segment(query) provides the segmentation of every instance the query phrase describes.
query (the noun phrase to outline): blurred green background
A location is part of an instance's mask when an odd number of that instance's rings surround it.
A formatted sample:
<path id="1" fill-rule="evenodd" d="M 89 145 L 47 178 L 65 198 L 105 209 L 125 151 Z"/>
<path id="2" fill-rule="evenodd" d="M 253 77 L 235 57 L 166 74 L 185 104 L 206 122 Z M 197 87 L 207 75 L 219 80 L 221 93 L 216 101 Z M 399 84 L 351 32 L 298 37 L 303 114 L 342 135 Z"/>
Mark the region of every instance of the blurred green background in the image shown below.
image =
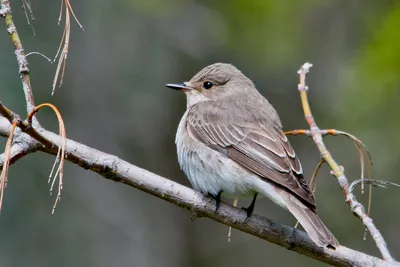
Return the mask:
<path id="1" fill-rule="evenodd" d="M 163 86 L 167 83 L 185 81 L 206 65 L 220 61 L 234 64 L 253 80 L 258 88 L 277 109 L 286 130 L 306 128 L 297 89 L 298 79 L 297 70 L 306 60 L 315 64 L 308 78 L 310 103 L 317 122 L 321 128 L 335 128 L 353 133 L 364 141 L 374 158 L 373 178 L 398 182 L 400 111 L 400 5 L 398 1 L 344 0 L 271 1 L 263 0 L 202 1 L 188 0 L 134 0 L 116 1 L 96 0 L 70 1 L 84 28 L 84 32 L 72 21 L 71 40 L 64 85 L 51 97 L 51 86 L 56 66 L 36 55 L 28 57 L 36 103 L 50 101 L 58 106 L 64 117 L 69 138 L 120 157 L 134 164 L 189 186 L 177 163 L 174 139 L 177 126 L 186 106 L 184 96 Z M 49 196 L 47 179 L 54 157 L 37 153 L 24 158 L 11 167 L 4 205 L 0 218 L 0 266 L 152 266 L 178 267 L 183 266 L 321 266 L 319 262 L 234 230 L 231 243 L 227 242 L 227 227 L 206 219 L 191 221 L 189 212 L 127 186 L 109 181 L 71 164 L 66 165 L 63 196 L 54 216 L 50 214 L 54 198 Z M 360 221 L 352 215 L 335 180 L 324 165 L 319 175 L 316 195 L 320 216 L 343 245 L 377 256 L 379 253 L 369 235 L 363 241 L 364 229 Z M 59 1 L 36 0 L 31 3 L 35 16 L 36 39 L 27 25 L 20 1 L 11 2 L 15 21 L 26 52 L 36 51 L 54 57 L 64 28 L 57 25 Z M 374 189 L 372 216 L 395 257 L 400 258 L 399 231 L 398 188 Z M 13 48 L 4 25 L 0 41 L 0 100 L 21 115 L 25 113 L 25 104 Z M 360 175 L 358 157 L 352 142 L 342 137 L 326 137 L 326 143 L 339 164 L 345 166 L 349 180 L 359 179 Z M 306 176 L 310 177 L 319 159 L 318 151 L 310 139 L 300 136 L 289 138 L 302 161 Z M 295 218 L 266 199 L 260 199 L 254 212 L 288 225 L 295 225 Z M 38 117 L 46 128 L 56 131 L 58 125 L 51 111 L 43 111 Z M 357 190 L 358 199 L 366 203 L 367 198 Z M 240 206 L 249 204 L 247 200 L 238 202 Z"/>

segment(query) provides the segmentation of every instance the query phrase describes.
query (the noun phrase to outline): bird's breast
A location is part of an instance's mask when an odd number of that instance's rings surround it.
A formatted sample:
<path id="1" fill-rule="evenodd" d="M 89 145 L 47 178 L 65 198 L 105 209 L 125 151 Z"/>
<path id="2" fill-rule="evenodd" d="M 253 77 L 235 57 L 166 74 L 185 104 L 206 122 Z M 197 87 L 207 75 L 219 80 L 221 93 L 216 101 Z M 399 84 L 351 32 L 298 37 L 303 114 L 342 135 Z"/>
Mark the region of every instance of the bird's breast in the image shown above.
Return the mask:
<path id="1" fill-rule="evenodd" d="M 181 168 L 188 178 L 194 189 L 200 191 L 205 194 L 209 193 L 215 195 L 221 190 L 227 195 L 237 197 L 250 196 L 254 194 L 253 187 L 254 180 L 259 178 L 243 168 L 236 163 L 219 152 L 210 148 L 205 144 L 190 137 L 186 129 L 186 119 L 188 111 L 186 111 L 179 124 L 175 140 L 177 148 L 178 161 Z"/>

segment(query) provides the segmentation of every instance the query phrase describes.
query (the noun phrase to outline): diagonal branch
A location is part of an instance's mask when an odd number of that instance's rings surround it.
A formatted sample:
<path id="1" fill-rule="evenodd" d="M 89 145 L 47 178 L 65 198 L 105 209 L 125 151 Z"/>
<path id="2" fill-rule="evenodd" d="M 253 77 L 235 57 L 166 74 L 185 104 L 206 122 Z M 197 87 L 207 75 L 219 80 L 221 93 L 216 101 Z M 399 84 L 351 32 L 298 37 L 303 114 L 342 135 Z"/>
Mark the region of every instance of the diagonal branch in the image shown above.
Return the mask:
<path id="1" fill-rule="evenodd" d="M 108 154 L 71 140 L 66 140 L 66 160 L 97 173 L 107 179 L 133 187 L 171 203 L 182 208 L 186 209 L 200 217 L 206 217 L 254 236 L 281 246 L 287 249 L 335 266 L 376 266 L 383 267 L 396 266 L 400 267 L 400 263 L 390 263 L 369 255 L 341 246 L 335 250 L 317 247 L 305 233 L 291 227 L 283 225 L 258 215 L 254 215 L 244 222 L 246 216 L 245 212 L 222 202 L 219 211 L 215 213 L 215 204 L 212 200 L 189 188 L 131 164 L 113 155 Z M 55 145 L 53 147 L 41 146 L 37 149 L 56 156 L 60 143 L 60 136 L 44 129 L 38 129 L 38 133 Z M 7 136 L 10 125 L 5 118 L 0 117 L 0 135 Z M 36 142 L 24 133 L 18 132 L 16 138 L 31 140 L 33 146 Z"/>

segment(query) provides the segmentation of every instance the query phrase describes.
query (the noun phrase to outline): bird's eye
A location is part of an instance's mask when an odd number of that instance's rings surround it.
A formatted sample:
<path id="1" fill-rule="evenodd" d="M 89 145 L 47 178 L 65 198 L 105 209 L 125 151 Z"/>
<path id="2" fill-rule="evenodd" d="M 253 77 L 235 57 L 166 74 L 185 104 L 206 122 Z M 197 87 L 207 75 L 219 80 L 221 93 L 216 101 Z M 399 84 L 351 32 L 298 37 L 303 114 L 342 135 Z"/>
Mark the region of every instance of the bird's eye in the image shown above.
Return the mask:
<path id="1" fill-rule="evenodd" d="M 214 85 L 210 82 L 208 81 L 206 81 L 205 83 L 204 81 L 203 87 L 208 90 L 209 89 Z"/>

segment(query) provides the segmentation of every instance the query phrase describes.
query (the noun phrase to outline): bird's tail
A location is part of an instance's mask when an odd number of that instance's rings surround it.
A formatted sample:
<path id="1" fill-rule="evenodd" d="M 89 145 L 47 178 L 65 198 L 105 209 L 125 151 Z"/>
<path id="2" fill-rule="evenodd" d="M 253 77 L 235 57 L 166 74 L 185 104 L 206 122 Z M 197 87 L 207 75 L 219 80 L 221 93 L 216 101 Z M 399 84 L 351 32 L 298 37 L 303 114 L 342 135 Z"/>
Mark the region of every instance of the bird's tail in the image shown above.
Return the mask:
<path id="1" fill-rule="evenodd" d="M 336 248 L 339 246 L 339 242 L 337 240 L 321 220 L 315 212 L 306 206 L 299 200 L 295 197 L 286 192 L 282 192 L 281 195 L 285 200 L 286 206 L 288 210 L 292 213 L 303 227 L 315 244 L 322 247 L 327 247 Z"/>

